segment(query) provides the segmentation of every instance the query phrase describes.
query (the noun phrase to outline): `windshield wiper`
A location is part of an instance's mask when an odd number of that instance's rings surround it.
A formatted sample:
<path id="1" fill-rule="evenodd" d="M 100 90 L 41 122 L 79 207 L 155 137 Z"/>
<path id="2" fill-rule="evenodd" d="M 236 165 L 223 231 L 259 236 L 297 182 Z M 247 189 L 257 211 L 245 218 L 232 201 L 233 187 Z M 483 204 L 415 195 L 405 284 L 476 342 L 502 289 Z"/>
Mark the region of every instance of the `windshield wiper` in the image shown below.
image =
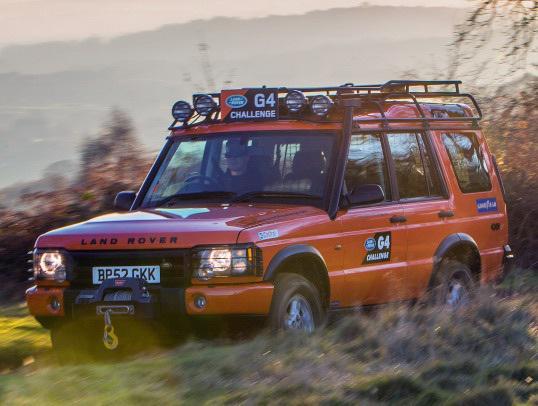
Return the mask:
<path id="1" fill-rule="evenodd" d="M 286 192 L 270 191 L 253 191 L 238 195 L 234 197 L 230 200 L 230 203 L 242 202 L 243 201 L 248 201 L 256 197 L 263 197 L 286 198 L 291 198 L 314 199 L 320 199 L 320 197 L 313 195 L 301 193 Z"/>
<path id="2" fill-rule="evenodd" d="M 192 200 L 206 198 L 235 196 L 236 194 L 235 192 L 225 191 L 204 191 L 202 192 L 184 193 L 180 193 L 169 196 L 156 203 L 154 207 L 159 207 L 166 204 L 170 205 L 172 203 L 179 200 Z"/>

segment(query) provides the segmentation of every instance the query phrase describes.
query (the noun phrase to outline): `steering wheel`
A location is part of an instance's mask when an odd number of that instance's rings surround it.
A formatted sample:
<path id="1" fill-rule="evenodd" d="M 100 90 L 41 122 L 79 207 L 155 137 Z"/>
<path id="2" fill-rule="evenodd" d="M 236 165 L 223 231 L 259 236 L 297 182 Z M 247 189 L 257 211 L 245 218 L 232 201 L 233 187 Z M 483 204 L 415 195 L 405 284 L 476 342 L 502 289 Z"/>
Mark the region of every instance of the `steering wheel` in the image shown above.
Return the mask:
<path id="1" fill-rule="evenodd" d="M 195 175 L 188 178 L 184 181 L 187 185 L 184 186 L 187 187 L 187 188 L 193 184 L 194 182 L 205 185 L 217 187 L 216 188 L 220 187 L 216 180 L 208 176 L 202 175 Z"/>

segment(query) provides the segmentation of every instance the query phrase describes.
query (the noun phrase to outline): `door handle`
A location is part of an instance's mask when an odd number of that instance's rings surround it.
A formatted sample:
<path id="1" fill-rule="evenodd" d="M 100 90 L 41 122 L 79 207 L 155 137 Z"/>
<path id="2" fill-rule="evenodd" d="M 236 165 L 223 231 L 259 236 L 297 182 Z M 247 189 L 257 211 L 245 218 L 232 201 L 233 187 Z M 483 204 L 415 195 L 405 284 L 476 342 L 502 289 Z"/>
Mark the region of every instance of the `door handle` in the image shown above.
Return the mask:
<path id="1" fill-rule="evenodd" d="M 454 217 L 454 212 L 451 210 L 441 210 L 438 214 L 440 218 L 447 218 Z"/>
<path id="2" fill-rule="evenodd" d="M 398 216 L 396 215 L 390 218 L 390 222 L 394 224 L 395 223 L 403 223 L 407 221 L 407 218 L 404 216 Z"/>

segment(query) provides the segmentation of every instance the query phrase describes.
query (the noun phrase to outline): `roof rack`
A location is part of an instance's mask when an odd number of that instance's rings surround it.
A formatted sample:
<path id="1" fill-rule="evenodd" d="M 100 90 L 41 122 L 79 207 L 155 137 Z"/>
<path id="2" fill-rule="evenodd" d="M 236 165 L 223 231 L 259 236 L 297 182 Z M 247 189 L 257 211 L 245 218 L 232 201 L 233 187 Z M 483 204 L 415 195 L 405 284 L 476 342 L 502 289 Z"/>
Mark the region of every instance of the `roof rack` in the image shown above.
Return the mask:
<path id="1" fill-rule="evenodd" d="M 388 127 L 390 122 L 397 123 L 414 122 L 421 121 L 424 127 L 429 127 L 430 122 L 457 122 L 466 121 L 470 122 L 476 127 L 483 116 L 480 107 L 472 95 L 460 92 L 461 80 L 436 81 L 398 80 L 391 80 L 383 84 L 367 85 L 357 85 L 349 83 L 336 87 L 287 88 L 280 88 L 279 91 L 298 90 L 305 93 L 314 92 L 324 92 L 341 103 L 346 99 L 355 99 L 363 105 L 372 105 L 377 109 L 381 117 L 357 120 L 354 125 L 360 128 L 360 124 L 375 123 L 381 123 L 384 127 Z M 470 117 L 447 117 L 439 118 L 426 116 L 418 99 L 439 98 L 466 98 L 470 100 L 477 114 Z M 415 118 L 387 118 L 381 104 L 388 99 L 409 99 L 415 106 L 420 116 Z M 432 87 L 447 87 L 450 89 L 433 90 Z"/>
<path id="2" fill-rule="evenodd" d="M 434 80 L 430 81 L 408 80 L 391 80 L 383 84 L 359 85 L 348 83 L 339 86 L 319 87 L 277 87 L 278 94 L 286 94 L 294 89 L 307 94 L 312 93 L 318 94 L 323 93 L 332 98 L 339 106 L 350 105 L 361 108 L 372 106 L 379 112 L 381 118 L 362 118 L 354 122 L 354 126 L 360 128 L 360 124 L 370 124 L 377 123 L 388 129 L 390 123 L 412 123 L 421 122 L 424 128 L 429 128 L 430 123 L 437 122 L 460 122 L 464 121 L 471 122 L 474 127 L 478 127 L 478 121 L 482 119 L 482 112 L 475 98 L 470 94 L 460 92 L 461 80 Z M 427 117 L 419 101 L 421 99 L 433 99 L 436 98 L 465 98 L 470 101 L 476 113 L 469 117 Z M 397 100 L 406 99 L 414 105 L 420 117 L 406 118 L 390 118 L 386 117 L 382 104 L 390 100 Z M 266 85 L 261 87 L 247 87 L 243 90 L 252 90 L 266 88 Z M 210 93 L 211 98 L 220 98 L 220 93 Z M 292 116 L 291 119 L 302 119 L 297 116 Z M 174 129 L 175 121 L 168 129 Z M 214 119 L 213 123 L 219 121 Z"/>
<path id="3" fill-rule="evenodd" d="M 417 93 L 411 91 L 411 88 L 419 86 L 423 87 L 423 91 L 420 93 L 429 93 L 430 95 L 438 93 L 460 94 L 459 85 L 463 82 L 454 80 L 448 81 L 426 81 L 404 80 L 391 80 L 383 84 L 365 85 L 356 85 L 352 83 L 347 83 L 339 86 L 329 87 L 315 87 L 293 88 L 287 88 L 285 87 L 279 88 L 279 91 L 298 90 L 304 92 L 328 92 L 328 96 L 332 92 L 336 92 L 336 95 L 353 93 L 358 94 L 365 93 L 369 94 L 382 93 L 389 93 L 397 91 L 401 93 Z M 455 86 L 453 91 L 434 92 L 430 90 L 430 86 Z"/>

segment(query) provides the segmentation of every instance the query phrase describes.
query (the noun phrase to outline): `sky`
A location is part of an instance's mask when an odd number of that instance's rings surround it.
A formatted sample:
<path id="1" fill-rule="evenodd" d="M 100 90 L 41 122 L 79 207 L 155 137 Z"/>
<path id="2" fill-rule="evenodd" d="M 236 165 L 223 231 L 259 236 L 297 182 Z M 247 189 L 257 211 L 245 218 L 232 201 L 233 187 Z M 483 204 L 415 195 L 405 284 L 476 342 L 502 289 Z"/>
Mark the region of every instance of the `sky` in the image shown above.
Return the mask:
<path id="1" fill-rule="evenodd" d="M 356 6 L 366 3 L 373 5 L 435 6 L 465 7 L 471 0 L 286 0 L 129 0 L 0 0 L 0 47 L 15 44 L 84 39 L 90 37 L 108 38 L 128 33 L 154 29 L 166 24 L 179 23 L 197 19 L 207 19 L 217 16 L 229 16 L 243 18 L 263 17 L 272 14 L 300 14 L 314 10 Z"/>

